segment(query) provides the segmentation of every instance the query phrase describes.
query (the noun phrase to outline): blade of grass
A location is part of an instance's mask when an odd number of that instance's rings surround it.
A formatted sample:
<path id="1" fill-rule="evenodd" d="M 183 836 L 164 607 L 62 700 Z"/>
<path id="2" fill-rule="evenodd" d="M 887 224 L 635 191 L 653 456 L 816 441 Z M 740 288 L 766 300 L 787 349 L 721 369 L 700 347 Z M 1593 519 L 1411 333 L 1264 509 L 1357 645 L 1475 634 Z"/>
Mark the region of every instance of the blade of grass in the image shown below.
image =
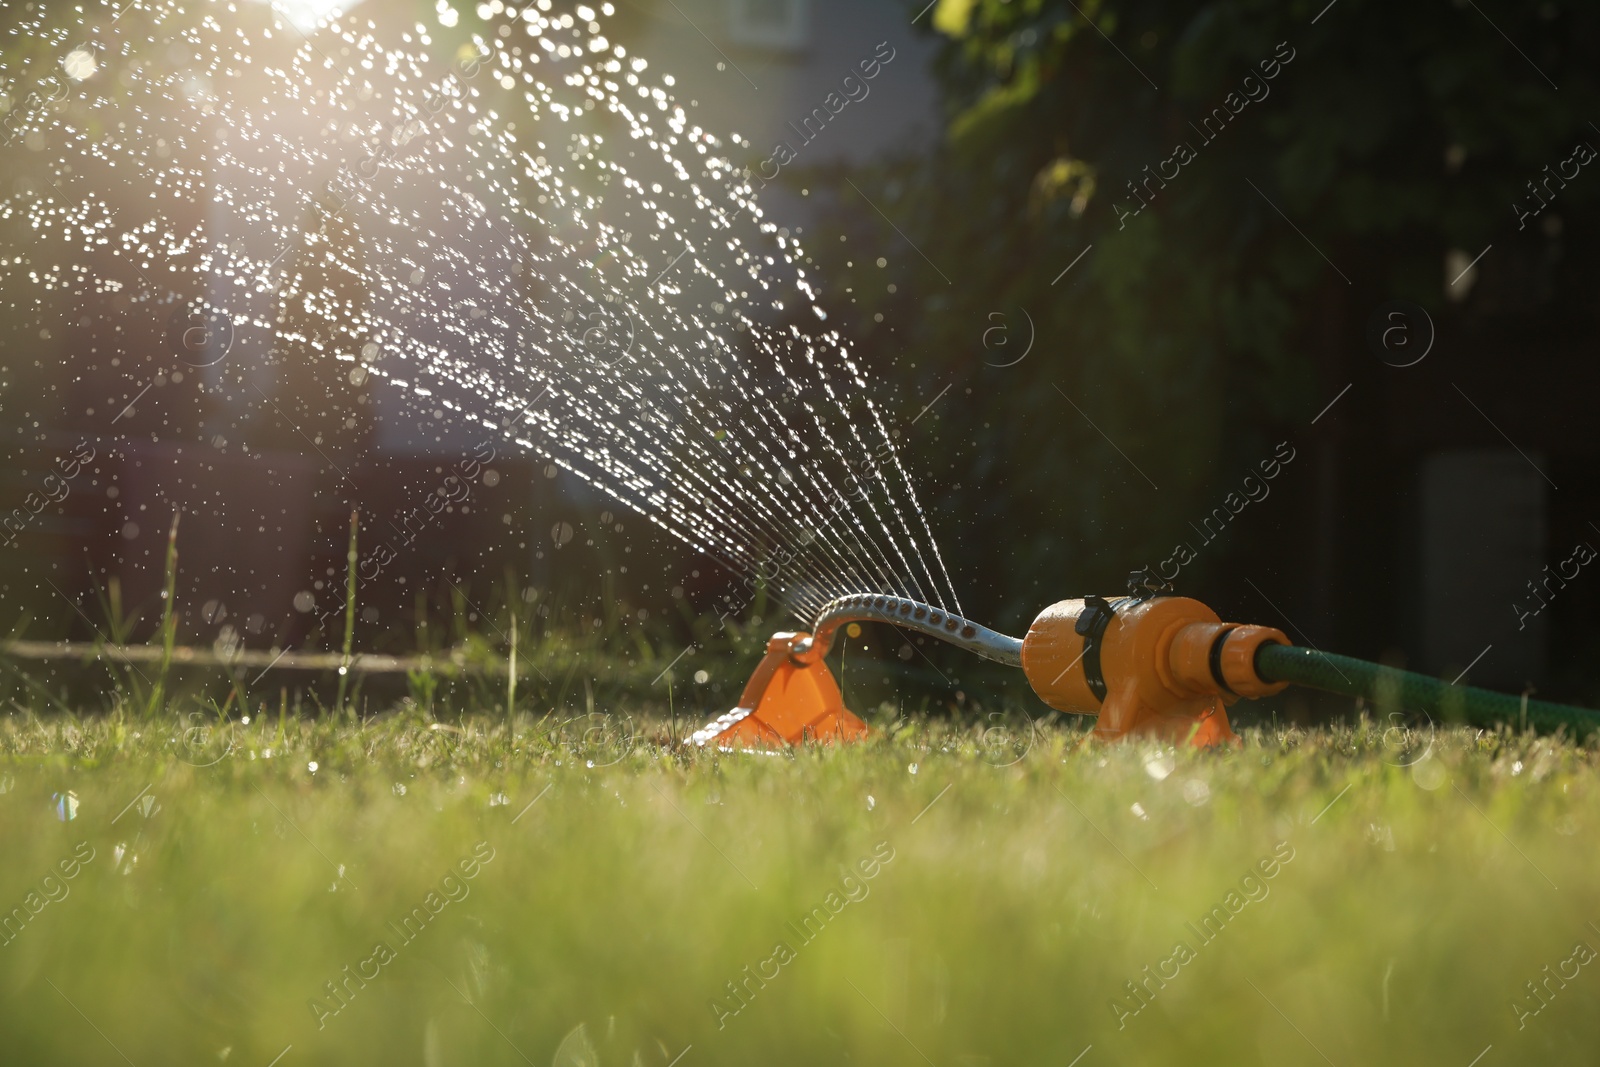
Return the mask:
<path id="1" fill-rule="evenodd" d="M 346 600 L 341 664 L 338 670 L 339 680 L 335 710 L 342 713 L 345 709 L 345 698 L 351 660 L 355 614 L 357 581 L 358 527 L 359 510 L 353 507 L 350 514 L 350 529 L 347 552 Z"/>
<path id="2" fill-rule="evenodd" d="M 509 651 L 506 714 L 509 722 L 514 714 L 517 675 L 517 647 L 518 631 L 514 596 L 508 599 L 509 623 Z"/>
<path id="3" fill-rule="evenodd" d="M 111 644 L 121 647 L 128 644 L 139 613 L 124 615 L 122 608 L 121 584 L 118 575 L 110 575 L 103 591 L 94 584 L 94 574 L 91 566 L 88 573 L 107 626 Z M 140 683 L 141 677 L 135 666 L 129 662 L 122 672 L 126 677 L 128 697 L 126 704 L 136 706 L 146 701 L 147 697 Z M 115 680 L 120 678 L 114 657 L 106 657 L 107 668 Z M 96 645 L 105 644 L 96 633 Z"/>
<path id="4" fill-rule="evenodd" d="M 164 567 L 164 581 L 161 629 L 162 643 L 162 655 L 157 679 L 153 686 L 145 715 L 146 719 L 153 718 L 159 709 L 164 698 L 168 675 L 175 643 L 176 622 L 174 612 L 177 562 L 178 558 L 177 540 L 181 510 L 175 510 L 169 535 Z"/>

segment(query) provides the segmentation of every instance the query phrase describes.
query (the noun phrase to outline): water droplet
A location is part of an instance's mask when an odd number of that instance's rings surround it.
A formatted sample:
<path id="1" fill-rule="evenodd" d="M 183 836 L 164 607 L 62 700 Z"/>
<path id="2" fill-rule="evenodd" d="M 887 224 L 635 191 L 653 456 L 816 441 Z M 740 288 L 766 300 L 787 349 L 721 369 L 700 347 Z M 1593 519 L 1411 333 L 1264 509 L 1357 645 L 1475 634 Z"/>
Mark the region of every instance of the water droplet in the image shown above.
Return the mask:
<path id="1" fill-rule="evenodd" d="M 869 811 L 874 809 L 876 804 L 875 797 L 869 794 L 867 797 L 867 806 Z"/>
<path id="2" fill-rule="evenodd" d="M 63 59 L 62 64 L 67 76 L 75 81 L 83 81 L 93 75 L 98 68 L 98 64 L 94 52 L 86 48 L 77 48 L 69 52 Z"/>
<path id="3" fill-rule="evenodd" d="M 1438 789 L 1445 781 L 1447 774 L 1445 769 L 1441 762 L 1430 755 L 1416 763 L 1411 769 L 1413 780 L 1421 788 L 1431 791 Z"/>
<path id="4" fill-rule="evenodd" d="M 407 794 L 407 787 L 402 783 L 396 781 L 393 785 L 392 790 L 395 796 L 402 797 Z"/>
<path id="5" fill-rule="evenodd" d="M 309 761 L 307 765 L 308 771 L 314 775 L 319 770 L 319 765 L 317 761 Z"/>
<path id="6" fill-rule="evenodd" d="M 55 803 L 58 821 L 70 821 L 76 818 L 79 806 L 79 801 L 74 791 L 53 794 L 52 798 Z"/>
<path id="7" fill-rule="evenodd" d="M 1171 774 L 1175 768 L 1176 762 L 1174 754 L 1163 752 L 1148 756 L 1144 764 L 1144 769 L 1149 776 L 1158 781 L 1163 780 Z"/>

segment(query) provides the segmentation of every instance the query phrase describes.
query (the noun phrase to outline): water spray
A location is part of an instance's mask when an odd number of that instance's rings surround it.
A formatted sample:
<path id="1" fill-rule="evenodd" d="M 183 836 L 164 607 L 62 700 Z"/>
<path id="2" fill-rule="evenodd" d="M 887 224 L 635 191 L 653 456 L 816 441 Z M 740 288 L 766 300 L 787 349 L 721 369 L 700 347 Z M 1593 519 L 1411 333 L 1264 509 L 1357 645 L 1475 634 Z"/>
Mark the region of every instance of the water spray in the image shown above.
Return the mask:
<path id="1" fill-rule="evenodd" d="M 839 628 L 850 622 L 884 622 L 954 644 L 985 659 L 1022 669 L 1037 697 L 1055 710 L 1096 717 L 1093 736 L 1103 740 L 1150 738 L 1205 747 L 1237 742 L 1225 709 L 1238 700 L 1266 697 L 1294 684 L 1469 722 L 1517 721 L 1543 729 L 1600 730 L 1600 713 L 1441 681 L 1418 674 L 1291 644 L 1284 632 L 1267 626 L 1226 622 L 1200 601 L 1171 594 L 1144 570 L 1130 575 L 1128 596 L 1065 599 L 1042 610 L 1023 639 L 1007 636 L 934 606 L 902 597 L 866 594 L 840 597 L 821 608 L 810 632 L 774 633 L 738 704 L 691 736 L 692 743 L 730 749 L 761 748 L 812 741 L 857 740 L 871 732 L 847 707 L 824 659 Z"/>

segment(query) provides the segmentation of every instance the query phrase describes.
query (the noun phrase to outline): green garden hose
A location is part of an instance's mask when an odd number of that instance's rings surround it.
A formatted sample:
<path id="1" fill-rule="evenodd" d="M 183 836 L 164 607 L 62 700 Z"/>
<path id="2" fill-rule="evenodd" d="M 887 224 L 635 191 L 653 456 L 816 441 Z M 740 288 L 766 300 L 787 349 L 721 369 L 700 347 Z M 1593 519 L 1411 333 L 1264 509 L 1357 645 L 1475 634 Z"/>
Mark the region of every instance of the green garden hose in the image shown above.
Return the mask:
<path id="1" fill-rule="evenodd" d="M 1254 665 L 1263 680 L 1289 683 L 1374 701 L 1379 707 L 1402 711 L 1423 711 L 1446 722 L 1455 721 L 1487 727 L 1502 723 L 1550 731 L 1564 726 L 1580 739 L 1600 729 L 1600 712 L 1476 688 L 1450 684 L 1427 676 L 1309 648 L 1271 644 L 1260 647 Z"/>

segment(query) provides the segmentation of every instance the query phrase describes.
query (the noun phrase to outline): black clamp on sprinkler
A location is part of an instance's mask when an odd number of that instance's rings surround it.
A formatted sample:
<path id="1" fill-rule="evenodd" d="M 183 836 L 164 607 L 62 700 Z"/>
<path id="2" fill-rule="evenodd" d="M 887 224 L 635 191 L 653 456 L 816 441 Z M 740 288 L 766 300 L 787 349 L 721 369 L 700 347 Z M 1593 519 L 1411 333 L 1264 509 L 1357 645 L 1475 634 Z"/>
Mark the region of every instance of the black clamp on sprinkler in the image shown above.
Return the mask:
<path id="1" fill-rule="evenodd" d="M 1091 595 L 1084 598 L 1084 609 L 1075 622 L 1074 631 L 1084 638 L 1081 657 L 1086 684 L 1097 700 L 1104 701 L 1107 691 L 1101 665 L 1100 652 L 1101 641 L 1115 613 L 1115 606 L 1109 601 L 1097 595 Z"/>
<path id="2" fill-rule="evenodd" d="M 1163 579 L 1149 568 L 1141 568 L 1129 572 L 1127 583 L 1129 596 L 1111 601 L 1096 595 L 1084 597 L 1084 609 L 1074 622 L 1074 631 L 1084 638 L 1082 656 L 1085 684 L 1098 700 L 1103 702 L 1107 692 L 1101 661 L 1101 649 L 1102 639 L 1119 606 L 1134 607 L 1172 590 L 1172 582 Z"/>

